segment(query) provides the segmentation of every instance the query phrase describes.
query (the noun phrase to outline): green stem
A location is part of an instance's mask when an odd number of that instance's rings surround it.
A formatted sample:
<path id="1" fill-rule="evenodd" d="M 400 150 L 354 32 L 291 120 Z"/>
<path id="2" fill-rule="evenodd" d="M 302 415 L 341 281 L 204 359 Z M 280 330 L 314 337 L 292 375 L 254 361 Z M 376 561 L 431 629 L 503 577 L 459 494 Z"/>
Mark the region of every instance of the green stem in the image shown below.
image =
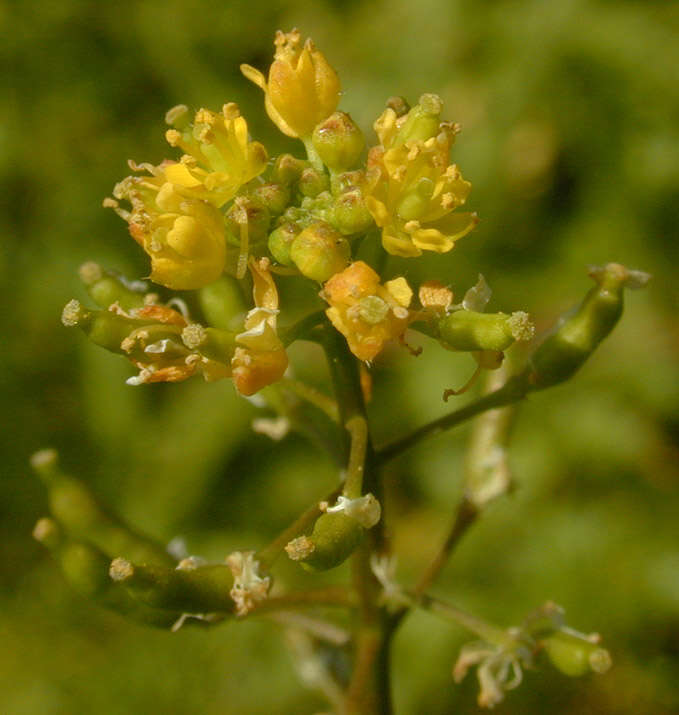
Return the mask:
<path id="1" fill-rule="evenodd" d="M 339 411 L 336 401 L 315 388 L 300 381 L 288 378 L 284 378 L 278 383 L 284 388 L 288 389 L 299 397 L 322 411 L 334 422 L 339 422 Z"/>
<path id="2" fill-rule="evenodd" d="M 298 339 L 307 339 L 311 330 L 322 323 L 325 318 L 325 314 L 322 310 L 311 313 L 290 326 L 278 330 L 279 337 L 286 347 Z"/>
<path id="3" fill-rule="evenodd" d="M 313 145 L 311 138 L 311 136 L 305 138 L 301 138 L 304 144 L 308 159 L 314 168 L 320 172 L 325 173 L 325 166 L 320 156 Z"/>
<path id="4" fill-rule="evenodd" d="M 364 417 L 355 414 L 345 425 L 351 436 L 350 452 L 346 478 L 343 492 L 344 496 L 350 499 L 355 499 L 361 496 L 362 492 L 364 470 L 366 454 L 368 445 L 368 432 L 367 423 Z"/>
<path id="5" fill-rule="evenodd" d="M 377 456 L 378 463 L 382 464 L 392 459 L 406 451 L 424 439 L 437 435 L 490 409 L 501 407 L 514 403 L 523 398 L 529 390 L 529 384 L 523 374 L 511 378 L 503 387 L 449 414 L 435 420 L 417 429 L 410 434 L 390 444 L 378 451 Z"/>

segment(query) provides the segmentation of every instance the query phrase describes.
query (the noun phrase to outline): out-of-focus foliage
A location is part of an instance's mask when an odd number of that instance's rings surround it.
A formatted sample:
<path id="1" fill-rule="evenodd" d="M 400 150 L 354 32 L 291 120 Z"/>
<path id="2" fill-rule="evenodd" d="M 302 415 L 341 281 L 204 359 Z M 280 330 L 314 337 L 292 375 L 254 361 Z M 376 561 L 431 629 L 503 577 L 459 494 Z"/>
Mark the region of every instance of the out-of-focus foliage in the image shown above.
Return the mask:
<path id="1" fill-rule="evenodd" d="M 660 1 L 555 0 L 322 2 L 122 2 L 0 3 L 0 162 L 2 303 L 0 549 L 0 688 L 6 713 L 301 713 L 323 707 L 299 685 L 277 626 L 264 622 L 229 624 L 209 631 L 151 632 L 100 610 L 71 593 L 45 552 L 29 538 L 33 522 L 47 510 L 43 490 L 27 469 L 28 454 L 47 444 L 59 448 L 64 462 L 136 525 L 165 540 L 183 533 L 191 551 L 217 560 L 236 547 L 258 547 L 335 481 L 330 461 L 295 437 L 278 446 L 248 431 L 254 410 L 234 395 L 231 383 L 126 387 L 127 366 L 61 326 L 58 313 L 69 298 L 86 298 L 75 271 L 88 258 L 138 277 L 147 265 L 117 216 L 99 207 L 131 159 L 156 163 L 165 155 L 163 114 L 176 103 L 217 108 L 227 101 L 238 101 L 255 137 L 277 151 L 298 149 L 274 130 L 261 108 L 261 93 L 238 74 L 238 63 L 267 66 L 274 29 L 298 26 L 315 39 L 344 80 L 342 106 L 367 130 L 389 95 L 437 92 L 445 100 L 444 116 L 464 125 L 454 156 L 474 185 L 471 204 L 483 222 L 449 254 L 390 264 L 415 282 L 436 276 L 460 295 L 483 271 L 504 310 L 526 308 L 545 326 L 588 288 L 584 265 L 615 260 L 655 275 L 647 291 L 630 296 L 622 323 L 572 383 L 532 397 L 520 412 L 511 456 L 518 490 L 491 508 L 469 535 L 435 588 L 469 609 L 507 626 L 549 597 L 559 602 L 583 630 L 601 630 L 615 662 L 607 676 L 572 681 L 556 673 L 531 675 L 497 712 L 665 714 L 679 710 L 679 545 L 677 540 L 679 401 L 676 276 L 679 216 L 679 4 Z M 390 466 L 387 512 L 406 582 L 410 565 L 433 554 L 459 489 L 465 429 L 422 445 Z M 465 634 L 419 614 L 408 619 L 394 646 L 398 713 L 474 712 L 475 683 L 452 684 L 450 669 Z M 441 390 L 464 382 L 474 366 L 468 357 L 451 355 L 448 362 L 426 349 L 417 360 L 393 352 L 375 366 L 376 441 L 443 413 Z M 323 380 L 322 363 L 311 349 L 294 356 L 312 382 Z"/>

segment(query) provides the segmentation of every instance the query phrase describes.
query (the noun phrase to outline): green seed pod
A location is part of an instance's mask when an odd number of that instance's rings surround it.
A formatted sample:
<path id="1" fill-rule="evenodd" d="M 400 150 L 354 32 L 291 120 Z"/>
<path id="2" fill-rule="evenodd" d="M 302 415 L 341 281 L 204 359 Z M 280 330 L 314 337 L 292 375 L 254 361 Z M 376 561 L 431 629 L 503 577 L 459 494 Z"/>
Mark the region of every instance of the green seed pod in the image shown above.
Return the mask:
<path id="1" fill-rule="evenodd" d="M 324 173 L 312 167 L 309 167 L 304 169 L 299 179 L 298 184 L 299 190 L 303 196 L 313 198 L 317 196 L 323 192 L 328 190 L 330 185 L 328 176 Z"/>
<path id="2" fill-rule="evenodd" d="M 434 94 L 423 94 L 416 105 L 409 111 L 407 118 L 393 142 L 393 146 L 399 146 L 410 141 L 424 141 L 439 134 L 440 120 L 440 115 L 443 105 L 442 99 Z"/>
<path id="3" fill-rule="evenodd" d="M 67 539 L 57 524 L 52 519 L 44 518 L 38 521 L 33 532 L 34 538 L 48 548 L 59 563 L 66 581 L 77 592 L 104 607 L 117 612 L 136 621 L 163 628 L 167 628 L 177 621 L 182 613 L 155 610 L 139 603 L 121 586 L 111 581 L 109 574 L 110 557 L 89 543 Z"/>
<path id="4" fill-rule="evenodd" d="M 283 213 L 283 212 L 288 205 L 290 200 L 290 191 L 288 187 L 280 183 L 268 183 L 254 189 L 252 194 L 256 201 L 261 202 L 261 204 L 267 208 L 271 216 L 277 216 Z"/>
<path id="5" fill-rule="evenodd" d="M 559 631 L 541 641 L 546 653 L 553 665 L 564 674 L 571 677 L 578 677 L 586 674 L 591 671 L 604 674 L 610 667 L 611 663 L 610 655 L 607 650 L 598 646 L 598 639 L 589 640 L 566 632 Z"/>
<path id="6" fill-rule="evenodd" d="M 516 340 L 529 340 L 533 335 L 534 328 L 527 314 L 523 312 L 516 312 L 510 315 L 503 313 L 488 314 L 465 310 L 457 310 L 441 318 L 437 323 L 438 337 L 446 346 L 456 350 L 465 351 L 504 351 Z"/>
<path id="7" fill-rule="evenodd" d="M 340 565 L 350 556 L 357 547 L 362 539 L 364 530 L 356 519 L 348 516 L 344 511 L 322 514 L 316 521 L 311 535 L 299 537 L 290 542 L 286 547 L 286 551 L 292 560 L 299 561 L 306 569 L 314 571 L 321 571 L 330 569 Z"/>
<path id="8" fill-rule="evenodd" d="M 107 512 L 86 486 L 80 481 L 63 473 L 58 466 L 58 457 L 56 451 L 47 449 L 36 453 L 31 457 L 31 465 L 36 473 L 47 487 L 50 510 L 55 519 L 74 537 L 87 540 L 109 556 L 122 555 L 139 561 L 162 564 L 172 566 L 175 562 L 162 546 L 128 528 L 124 523 Z"/>
<path id="9" fill-rule="evenodd" d="M 227 565 L 221 564 L 182 568 L 168 568 L 157 566 L 134 564 L 122 558 L 116 558 L 110 563 L 109 574 L 113 581 L 124 585 L 131 595 L 140 601 L 155 608 L 176 610 L 193 613 L 214 612 L 233 612 L 234 602 L 230 595 L 234 582 L 232 571 Z"/>
<path id="10" fill-rule="evenodd" d="M 64 308 L 62 314 L 62 323 L 68 327 L 78 326 L 92 342 L 112 352 L 126 354 L 120 345 L 131 332 L 140 327 L 140 322 L 107 310 L 88 311 L 76 300 L 71 300 Z"/>
<path id="11" fill-rule="evenodd" d="M 366 207 L 362 192 L 359 188 L 354 188 L 339 195 L 335 200 L 332 211 L 332 223 L 338 231 L 344 235 L 349 235 L 364 232 L 374 225 L 374 219 Z"/>
<path id="12" fill-rule="evenodd" d="M 293 265 L 293 261 L 290 255 L 291 245 L 301 230 L 300 226 L 293 222 L 285 222 L 270 233 L 268 241 L 268 247 L 271 254 L 276 261 L 281 264 L 287 266 Z"/>
<path id="13" fill-rule="evenodd" d="M 322 222 L 316 222 L 301 232 L 293 241 L 290 250 L 290 257 L 302 274 L 307 277 L 322 283 L 345 268 L 349 263 L 351 251 L 348 242 L 334 229 L 329 224 Z"/>
<path id="14" fill-rule="evenodd" d="M 604 267 L 591 269 L 590 274 L 597 284 L 587 294 L 584 300 L 573 314 L 565 318 L 536 350 L 531 359 L 528 374 L 533 389 L 541 389 L 561 383 L 574 375 L 601 342 L 615 327 L 623 311 L 623 288 L 639 288 L 646 284 L 651 277 L 646 273 L 630 270 L 620 264 L 610 263 Z"/>
<path id="15" fill-rule="evenodd" d="M 362 132 L 348 113 L 337 111 L 315 127 L 312 137 L 313 146 L 325 164 L 334 172 L 341 172 L 349 169 L 358 162 L 365 145 L 365 140 Z"/>
<path id="16" fill-rule="evenodd" d="M 238 280 L 230 276 L 223 275 L 215 281 L 199 289 L 198 294 L 199 303 L 207 323 L 216 328 L 223 330 L 238 330 L 242 325 L 243 315 L 247 312 L 248 306 L 244 299 L 242 290 Z"/>
<path id="17" fill-rule="evenodd" d="M 229 365 L 236 349 L 235 332 L 220 330 L 195 323 L 187 326 L 182 331 L 181 338 L 184 345 L 191 350 L 196 350 L 203 356 L 214 361 Z"/>
<path id="18" fill-rule="evenodd" d="M 107 308 L 114 303 L 118 303 L 125 311 L 141 307 L 145 304 L 145 295 L 149 289 L 143 281 L 128 282 L 120 275 L 112 271 L 105 270 L 98 264 L 94 262 L 86 262 L 79 268 L 79 275 L 89 294 L 98 306 L 102 308 Z"/>

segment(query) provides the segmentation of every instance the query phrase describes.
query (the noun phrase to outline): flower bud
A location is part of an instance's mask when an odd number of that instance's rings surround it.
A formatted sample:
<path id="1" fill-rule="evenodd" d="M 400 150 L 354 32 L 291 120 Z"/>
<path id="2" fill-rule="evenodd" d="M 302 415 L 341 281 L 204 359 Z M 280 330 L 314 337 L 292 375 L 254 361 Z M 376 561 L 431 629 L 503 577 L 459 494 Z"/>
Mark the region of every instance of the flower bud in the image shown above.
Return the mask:
<path id="1" fill-rule="evenodd" d="M 290 255 L 291 246 L 301 229 L 295 222 L 285 222 L 269 234 L 268 247 L 271 254 L 276 261 L 281 264 L 287 266 L 293 265 L 293 261 Z"/>
<path id="2" fill-rule="evenodd" d="M 313 198 L 319 195 L 320 193 L 328 190 L 330 185 L 329 180 L 326 174 L 312 167 L 308 167 L 303 170 L 298 183 L 299 190 L 304 196 Z"/>
<path id="3" fill-rule="evenodd" d="M 268 234 L 270 223 L 270 213 L 263 203 L 254 197 L 238 196 L 234 201 L 225 214 L 225 225 L 233 243 L 240 245 L 243 228 L 243 224 L 247 224 L 248 245 L 252 245 L 264 240 Z"/>
<path id="4" fill-rule="evenodd" d="M 488 314 L 465 310 L 457 310 L 442 318 L 436 323 L 439 338 L 446 346 L 455 350 L 466 351 L 502 351 L 506 349 L 516 340 L 528 340 L 532 338 L 534 328 L 527 314 L 523 312 L 516 312 L 510 315 L 503 313 Z"/>
<path id="5" fill-rule="evenodd" d="M 533 389 L 542 389 L 566 381 L 580 368 L 600 343 L 616 325 L 622 313 L 624 288 L 642 288 L 650 278 L 649 274 L 628 269 L 618 263 L 610 263 L 603 267 L 591 268 L 590 275 L 597 284 L 588 293 L 576 312 L 565 319 L 557 328 L 536 350 L 531 359 L 527 374 Z"/>
<path id="6" fill-rule="evenodd" d="M 310 166 L 309 162 L 297 158 L 289 154 L 281 154 L 275 161 L 272 171 L 272 179 L 277 182 L 287 186 L 298 181 L 304 169 Z"/>
<path id="7" fill-rule="evenodd" d="M 340 85 L 337 75 L 322 53 L 317 50 L 310 38 L 300 47 L 301 36 L 297 30 L 287 33 L 278 32 L 275 41 L 276 50 L 274 60 L 269 70 L 268 83 L 262 73 L 248 65 L 241 65 L 241 70 L 245 76 L 265 91 L 265 108 L 271 119 L 284 134 L 293 137 L 309 137 L 316 125 L 330 115 L 335 109 L 339 100 Z"/>
<path id="8" fill-rule="evenodd" d="M 359 544 L 363 536 L 363 529 L 357 520 L 347 515 L 344 511 L 322 514 L 317 520 L 310 536 L 303 536 L 293 540 L 286 547 L 286 551 L 292 560 L 299 561 L 307 570 L 320 571 L 327 570 L 340 565 L 350 556 Z"/>
<path id="9" fill-rule="evenodd" d="M 344 235 L 349 235 L 364 232 L 374 225 L 374 220 L 367 208 L 360 188 L 354 188 L 339 195 L 335 200 L 332 211 L 332 224 Z"/>
<path id="10" fill-rule="evenodd" d="M 258 187 L 252 191 L 252 196 L 264 206 L 269 212 L 271 216 L 277 216 L 283 213 L 289 202 L 290 198 L 290 193 L 289 188 L 281 183 L 267 183 Z"/>
<path id="11" fill-rule="evenodd" d="M 347 266 L 350 258 L 350 247 L 347 241 L 334 229 L 325 222 L 317 222 L 302 231 L 293 241 L 290 250 L 290 257 L 302 274 L 311 279 L 322 283 L 341 271 Z"/>
<path id="12" fill-rule="evenodd" d="M 315 127 L 312 137 L 313 146 L 326 166 L 335 172 L 342 172 L 347 170 L 357 163 L 366 143 L 363 134 L 358 126 L 346 112 L 335 112 Z"/>

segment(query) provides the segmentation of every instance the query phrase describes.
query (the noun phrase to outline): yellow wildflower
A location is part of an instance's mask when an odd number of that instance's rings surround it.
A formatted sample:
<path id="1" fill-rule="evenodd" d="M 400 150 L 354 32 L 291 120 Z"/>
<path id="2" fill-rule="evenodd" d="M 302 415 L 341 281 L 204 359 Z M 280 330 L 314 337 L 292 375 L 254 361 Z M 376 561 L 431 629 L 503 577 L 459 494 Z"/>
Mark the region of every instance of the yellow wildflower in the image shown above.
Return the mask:
<path id="1" fill-rule="evenodd" d="M 192 124 L 188 120 L 188 108 L 182 104 L 173 108 L 166 114 L 166 122 L 174 127 L 166 132 L 166 139 L 171 146 L 181 148 L 185 153 L 180 162 L 166 166 L 167 179 L 194 197 L 206 200 L 218 207 L 231 200 L 242 186 L 263 172 L 266 167 L 268 156 L 262 143 L 249 141 L 247 124 L 235 103 L 224 104 L 221 114 L 205 109 L 197 110 Z"/>
<path id="2" fill-rule="evenodd" d="M 274 42 L 276 48 L 273 62 L 269 70 L 268 82 L 261 72 L 247 64 L 241 65 L 242 74 L 265 91 L 265 108 L 270 118 L 284 134 L 293 137 L 309 138 L 315 126 L 334 112 L 339 101 L 340 85 L 337 74 L 311 40 L 307 39 L 303 47 L 300 46 L 301 36 L 296 29 L 289 33 L 277 32 Z"/>
<path id="3" fill-rule="evenodd" d="M 410 313 L 408 309 L 412 298 L 412 292 L 405 279 L 400 277 L 381 285 L 379 276 L 372 268 L 362 261 L 356 261 L 326 282 L 321 295 L 332 306 L 326 310 L 326 314 L 336 329 L 344 335 L 353 354 L 361 360 L 368 361 L 374 359 L 388 340 L 402 336 L 410 321 Z"/>
<path id="4" fill-rule="evenodd" d="M 151 176 L 129 176 L 114 187 L 114 199 L 105 199 L 104 205 L 113 208 L 129 225 L 130 234 L 144 249 L 151 259 L 151 280 L 173 289 L 193 289 L 201 287 L 213 281 L 221 275 L 225 264 L 225 238 L 223 218 L 218 210 L 205 201 L 189 198 L 167 179 L 167 170 L 176 164 L 165 162 L 158 166 L 128 162 L 133 171 L 147 170 Z M 123 210 L 117 202 L 125 198 L 131 205 L 131 211 Z"/>
<path id="5" fill-rule="evenodd" d="M 374 125 L 382 145 L 370 149 L 368 160 L 368 180 L 366 204 L 376 223 L 382 230 L 382 244 L 388 253 L 407 257 L 420 255 L 424 249 L 442 253 L 451 250 L 455 242 L 474 228 L 478 220 L 475 213 L 463 212 L 453 213 L 454 209 L 464 204 L 472 185 L 463 179 L 457 166 L 449 163 L 449 152 L 459 127 L 447 122 L 439 122 L 437 112 L 423 110 L 422 105 L 440 107 L 440 101 L 434 102 L 431 95 L 425 95 L 420 102 L 409 114 L 398 117 L 394 109 L 388 108 Z"/>
<path id="6" fill-rule="evenodd" d="M 288 365 L 288 359 L 283 345 L 277 335 L 276 328 L 278 309 L 278 293 L 269 268 L 270 264 L 267 258 L 256 259 L 250 258 L 249 267 L 253 280 L 253 294 L 255 306 L 246 316 L 243 332 L 235 336 L 238 346 L 231 362 L 233 380 L 236 388 L 241 394 L 251 395 L 268 385 L 281 379 Z"/>

